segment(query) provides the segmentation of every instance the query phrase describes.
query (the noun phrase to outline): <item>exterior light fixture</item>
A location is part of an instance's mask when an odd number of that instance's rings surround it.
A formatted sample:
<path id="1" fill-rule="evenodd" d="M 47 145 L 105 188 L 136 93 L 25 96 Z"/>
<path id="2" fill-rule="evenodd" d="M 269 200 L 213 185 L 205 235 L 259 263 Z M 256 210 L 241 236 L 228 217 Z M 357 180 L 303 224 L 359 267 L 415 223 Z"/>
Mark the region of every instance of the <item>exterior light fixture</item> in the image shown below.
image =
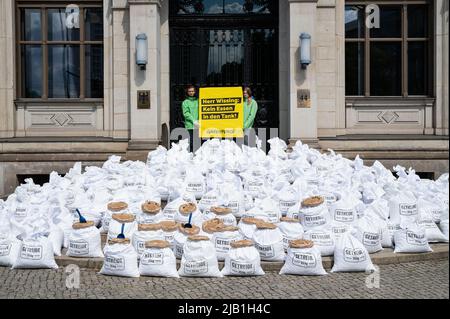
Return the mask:
<path id="1" fill-rule="evenodd" d="M 300 38 L 300 46 L 301 44 L 300 51 L 300 63 L 302 67 L 302 69 L 306 69 L 309 64 L 311 64 L 311 38 L 310 34 L 306 33 L 301 33 Z"/>
<path id="2" fill-rule="evenodd" d="M 147 38 L 146 34 L 142 33 L 136 36 L 136 63 L 140 68 L 141 70 L 145 70 L 148 62 L 148 47 Z"/>

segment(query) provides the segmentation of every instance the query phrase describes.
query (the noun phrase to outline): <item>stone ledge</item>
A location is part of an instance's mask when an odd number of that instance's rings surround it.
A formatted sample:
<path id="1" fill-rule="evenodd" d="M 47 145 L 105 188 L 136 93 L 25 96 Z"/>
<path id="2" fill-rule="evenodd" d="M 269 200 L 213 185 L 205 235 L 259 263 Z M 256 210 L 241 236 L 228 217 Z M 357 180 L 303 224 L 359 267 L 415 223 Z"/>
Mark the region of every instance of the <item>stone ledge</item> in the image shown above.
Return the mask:
<path id="1" fill-rule="evenodd" d="M 446 242 L 441 244 L 430 244 L 434 252 L 418 254 L 409 254 L 398 253 L 394 254 L 392 249 L 385 248 L 383 251 L 370 255 L 373 264 L 377 265 L 396 264 L 422 261 L 435 260 L 448 259 L 449 255 L 449 246 Z M 100 270 L 103 264 L 103 258 L 76 258 L 64 256 L 55 257 L 57 264 L 62 267 L 73 264 L 78 266 L 81 268 Z M 264 271 L 274 271 L 279 272 L 284 263 L 282 262 L 272 262 L 262 261 L 261 265 Z M 333 257 L 323 257 L 322 262 L 325 269 L 330 270 L 333 265 Z M 219 268 L 222 269 L 224 265 L 224 262 L 219 262 Z M 177 267 L 180 267 L 180 260 L 177 260 Z"/>

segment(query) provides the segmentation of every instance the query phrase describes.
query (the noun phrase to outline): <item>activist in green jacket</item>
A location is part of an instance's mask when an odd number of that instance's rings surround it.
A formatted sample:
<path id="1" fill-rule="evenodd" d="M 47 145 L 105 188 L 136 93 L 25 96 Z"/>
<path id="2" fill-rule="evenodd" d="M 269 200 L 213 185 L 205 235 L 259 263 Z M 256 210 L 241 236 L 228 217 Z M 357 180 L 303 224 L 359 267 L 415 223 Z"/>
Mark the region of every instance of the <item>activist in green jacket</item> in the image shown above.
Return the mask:
<path id="1" fill-rule="evenodd" d="M 182 105 L 182 109 L 185 122 L 185 128 L 189 130 L 193 130 L 196 123 L 198 123 L 198 115 L 199 111 L 198 108 L 199 106 L 198 99 L 195 95 L 196 91 L 194 86 L 189 86 L 187 89 L 186 94 L 187 92 L 187 98 L 183 101 Z"/>
<path id="2" fill-rule="evenodd" d="M 250 88 L 246 87 L 244 90 L 244 124 L 243 128 L 248 129 L 253 127 L 255 118 L 258 110 L 258 106 L 257 102 L 253 99 L 252 94 L 252 92 Z"/>

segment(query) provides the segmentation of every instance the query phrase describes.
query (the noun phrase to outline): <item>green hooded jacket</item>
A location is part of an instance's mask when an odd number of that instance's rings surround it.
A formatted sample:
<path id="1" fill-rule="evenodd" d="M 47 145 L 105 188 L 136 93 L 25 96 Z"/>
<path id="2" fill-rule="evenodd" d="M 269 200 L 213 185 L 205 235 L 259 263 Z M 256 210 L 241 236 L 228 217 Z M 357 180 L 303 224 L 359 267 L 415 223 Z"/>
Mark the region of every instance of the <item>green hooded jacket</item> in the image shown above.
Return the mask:
<path id="1" fill-rule="evenodd" d="M 252 97 L 251 102 L 249 106 L 247 100 L 244 101 L 244 124 L 243 128 L 245 129 L 252 128 L 253 126 L 257 111 L 258 111 L 258 104 Z"/>
<path id="2" fill-rule="evenodd" d="M 182 105 L 182 109 L 185 121 L 185 128 L 189 130 L 193 130 L 194 128 L 194 122 L 199 120 L 198 119 L 198 115 L 199 111 L 198 104 L 198 98 L 194 97 L 188 97 L 183 101 Z"/>

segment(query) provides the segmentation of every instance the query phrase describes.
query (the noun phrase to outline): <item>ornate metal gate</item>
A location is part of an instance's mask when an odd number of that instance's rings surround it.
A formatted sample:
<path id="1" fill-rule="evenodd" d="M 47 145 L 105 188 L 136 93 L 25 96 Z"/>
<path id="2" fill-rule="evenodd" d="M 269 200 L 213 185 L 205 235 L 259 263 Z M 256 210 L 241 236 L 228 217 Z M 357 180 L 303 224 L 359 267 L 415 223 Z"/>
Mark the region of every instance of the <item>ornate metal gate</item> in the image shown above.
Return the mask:
<path id="1" fill-rule="evenodd" d="M 264 12 L 248 12 L 244 4 L 249 1 L 241 1 L 237 0 L 232 4 L 243 3 L 241 12 L 226 14 L 226 1 L 215 1 L 225 5 L 222 13 L 208 14 L 193 7 L 192 12 L 186 9 L 186 3 L 204 1 L 184 1 L 171 1 L 170 20 L 170 66 L 171 96 L 171 128 L 183 127 L 183 118 L 181 110 L 181 104 L 185 97 L 185 88 L 189 83 L 198 87 L 215 86 L 250 86 L 259 106 L 255 126 L 260 128 L 279 127 L 278 102 L 278 1 L 253 1 L 265 6 Z"/>

